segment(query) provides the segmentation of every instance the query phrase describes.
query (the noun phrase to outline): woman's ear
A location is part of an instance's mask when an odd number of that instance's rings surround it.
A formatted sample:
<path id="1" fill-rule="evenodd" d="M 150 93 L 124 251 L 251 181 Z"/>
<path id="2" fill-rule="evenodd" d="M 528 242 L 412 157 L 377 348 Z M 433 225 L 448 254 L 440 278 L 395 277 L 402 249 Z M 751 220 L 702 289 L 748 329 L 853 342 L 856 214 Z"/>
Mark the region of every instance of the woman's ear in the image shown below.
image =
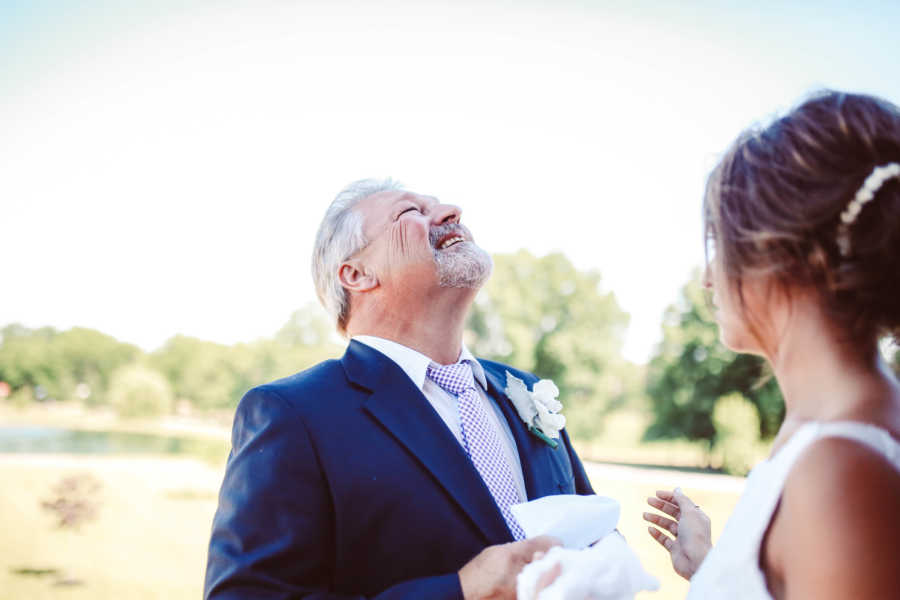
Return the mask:
<path id="1" fill-rule="evenodd" d="M 353 260 L 342 263 L 339 269 L 339 279 L 343 287 L 351 292 L 364 292 L 369 291 L 378 286 L 378 279 L 372 271 L 357 261 Z"/>

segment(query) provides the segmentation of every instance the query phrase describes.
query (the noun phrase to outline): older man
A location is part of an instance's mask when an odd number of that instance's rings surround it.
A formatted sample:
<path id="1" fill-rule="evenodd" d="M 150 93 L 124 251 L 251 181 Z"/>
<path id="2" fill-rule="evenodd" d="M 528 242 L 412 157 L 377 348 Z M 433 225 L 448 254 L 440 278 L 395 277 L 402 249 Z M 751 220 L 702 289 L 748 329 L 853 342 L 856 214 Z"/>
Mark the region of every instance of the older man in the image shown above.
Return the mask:
<path id="1" fill-rule="evenodd" d="M 504 393 L 507 371 L 533 385 L 536 377 L 496 363 L 475 359 L 462 343 L 465 316 L 477 292 L 490 275 L 492 261 L 460 223 L 460 209 L 429 196 L 408 192 L 389 181 L 364 180 L 350 185 L 334 199 L 321 225 L 314 250 L 313 272 L 319 297 L 350 342 L 344 356 L 247 392 L 236 411 L 231 452 L 213 526 L 206 580 L 207 598 L 426 599 L 463 599 L 514 597 L 514 576 L 536 551 L 548 548 L 548 539 L 526 540 L 509 507 L 515 503 L 552 494 L 593 492 L 564 431 L 555 447 L 529 431 Z"/>

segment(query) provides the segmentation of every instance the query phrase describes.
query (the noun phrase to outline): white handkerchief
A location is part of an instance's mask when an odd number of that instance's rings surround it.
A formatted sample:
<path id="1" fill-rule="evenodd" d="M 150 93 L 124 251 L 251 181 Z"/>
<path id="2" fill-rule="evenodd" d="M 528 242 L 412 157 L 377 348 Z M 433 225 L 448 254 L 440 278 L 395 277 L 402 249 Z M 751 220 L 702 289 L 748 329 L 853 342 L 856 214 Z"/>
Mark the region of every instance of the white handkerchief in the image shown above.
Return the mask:
<path id="1" fill-rule="evenodd" d="M 549 535 L 560 539 L 566 548 L 583 549 L 616 529 L 620 514 L 619 502 L 611 498 L 594 495 L 589 496 L 571 495 L 551 495 L 528 502 L 511 506 L 511 511 L 529 538 L 541 535 Z"/>
<path id="2" fill-rule="evenodd" d="M 517 582 L 517 600 L 534 600 L 537 580 L 546 571 L 558 564 L 562 565 L 562 572 L 553 583 L 541 592 L 538 600 L 583 600 L 588 597 L 594 600 L 633 600 L 635 594 L 643 590 L 654 591 L 659 589 L 659 581 L 644 571 L 638 558 L 617 531 L 608 535 L 592 547 L 584 550 L 576 550 L 554 547 L 542 558 L 527 565 L 519 575 Z"/>

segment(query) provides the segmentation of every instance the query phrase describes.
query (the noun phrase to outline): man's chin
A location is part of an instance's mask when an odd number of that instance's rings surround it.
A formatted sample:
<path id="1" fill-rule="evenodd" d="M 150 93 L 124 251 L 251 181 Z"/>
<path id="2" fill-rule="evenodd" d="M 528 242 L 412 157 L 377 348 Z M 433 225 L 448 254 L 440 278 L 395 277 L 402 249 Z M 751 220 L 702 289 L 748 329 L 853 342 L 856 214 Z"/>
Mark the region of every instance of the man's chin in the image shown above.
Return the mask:
<path id="1" fill-rule="evenodd" d="M 436 252 L 435 256 L 439 283 L 442 287 L 480 289 L 489 278 L 493 267 L 491 256 L 473 244 L 468 242 L 455 245 L 447 250 Z"/>
<path id="2" fill-rule="evenodd" d="M 444 288 L 465 289 L 479 290 L 487 281 L 488 277 L 484 277 L 479 279 L 470 278 L 448 277 L 440 279 L 439 283 L 440 287 Z"/>

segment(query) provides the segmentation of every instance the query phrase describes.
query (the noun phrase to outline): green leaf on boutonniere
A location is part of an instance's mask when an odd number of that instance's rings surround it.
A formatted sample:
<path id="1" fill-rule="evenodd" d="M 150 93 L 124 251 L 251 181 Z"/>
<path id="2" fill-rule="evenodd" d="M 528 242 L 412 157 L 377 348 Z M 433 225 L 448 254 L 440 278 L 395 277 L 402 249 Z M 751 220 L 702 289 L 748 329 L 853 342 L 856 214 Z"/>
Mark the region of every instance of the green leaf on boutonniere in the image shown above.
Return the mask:
<path id="1" fill-rule="evenodd" d="M 533 425 L 529 426 L 529 432 L 536 436 L 553 449 L 556 449 L 559 445 L 557 441 L 549 437 L 542 432 Z"/>

